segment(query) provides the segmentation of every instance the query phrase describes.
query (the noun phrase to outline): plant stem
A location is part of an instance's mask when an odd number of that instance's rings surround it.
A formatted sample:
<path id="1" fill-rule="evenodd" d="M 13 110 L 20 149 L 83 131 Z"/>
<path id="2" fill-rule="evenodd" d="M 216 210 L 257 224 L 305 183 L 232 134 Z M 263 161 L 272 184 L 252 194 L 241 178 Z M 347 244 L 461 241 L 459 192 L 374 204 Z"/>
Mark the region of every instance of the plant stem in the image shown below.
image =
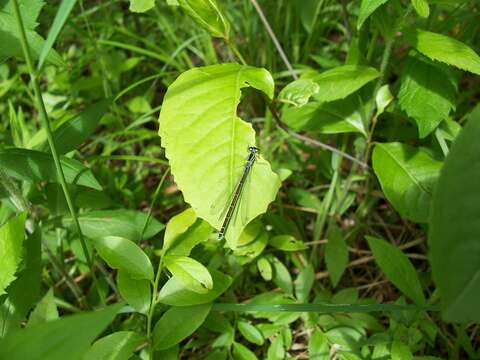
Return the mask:
<path id="1" fill-rule="evenodd" d="M 83 252 L 91 271 L 92 277 L 102 303 L 106 302 L 99 288 L 95 273 L 93 267 L 93 262 L 88 250 L 78 219 L 68 187 L 58 154 L 54 142 L 53 135 L 45 105 L 43 101 L 40 87 L 30 51 L 21 14 L 19 9 L 18 0 L 13 0 L 13 5 L 15 16 L 19 30 L 21 43 L 26 63 L 28 67 L 36 101 L 41 121 L 47 135 L 47 139 L 57 172 L 58 177 L 71 215 L 74 223 L 75 228 L 81 244 Z"/>
<path id="2" fill-rule="evenodd" d="M 157 302 L 157 298 L 158 288 L 160 278 L 163 268 L 163 254 L 162 252 L 158 266 L 157 271 L 154 282 L 152 288 L 152 294 L 150 307 L 147 316 L 147 336 L 149 340 L 150 352 L 150 359 L 153 360 L 153 345 L 151 337 L 152 335 L 151 329 L 152 327 L 152 320 L 155 306 Z"/>

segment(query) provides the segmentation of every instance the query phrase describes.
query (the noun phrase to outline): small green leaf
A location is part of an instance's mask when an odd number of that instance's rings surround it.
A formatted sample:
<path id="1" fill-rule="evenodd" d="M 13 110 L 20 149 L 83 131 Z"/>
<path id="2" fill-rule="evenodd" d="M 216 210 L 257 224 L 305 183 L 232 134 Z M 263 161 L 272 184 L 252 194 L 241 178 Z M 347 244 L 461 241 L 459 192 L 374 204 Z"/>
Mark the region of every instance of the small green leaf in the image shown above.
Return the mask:
<path id="1" fill-rule="evenodd" d="M 192 207 L 197 215 L 219 230 L 223 221 L 221 214 L 241 175 L 247 152 L 247 147 L 255 145 L 255 132 L 250 124 L 243 121 L 236 115 L 242 88 L 250 86 L 265 92 L 271 99 L 273 95 L 274 85 L 271 74 L 264 69 L 232 64 L 210 66 L 194 68 L 182 73 L 169 87 L 162 106 L 159 134 L 177 184 L 185 199 Z M 229 244 L 235 244 L 243 229 L 250 221 L 266 211 L 268 204 L 274 200 L 280 184 L 279 176 L 273 172 L 267 162 L 260 156 L 249 174 L 249 181 L 256 185 L 245 188 L 239 205 L 245 216 L 236 216 L 231 222 L 226 235 Z"/>
<path id="2" fill-rule="evenodd" d="M 451 76 L 439 67 L 416 58 L 410 55 L 407 60 L 402 76 L 402 80 L 399 95 L 399 105 L 408 115 L 414 119 L 418 128 L 420 138 L 423 138 L 431 133 L 443 120 L 447 119 L 450 112 L 455 106 L 456 85 Z"/>
<path id="3" fill-rule="evenodd" d="M 428 221 L 429 211 L 433 188 L 437 180 L 442 163 L 433 159 L 425 152 L 405 144 L 397 143 L 385 143 L 383 144 L 377 144 L 374 149 L 372 158 L 374 171 L 380 182 L 383 191 L 389 201 L 400 214 L 411 220 L 418 222 L 424 222 Z"/>
<path id="4" fill-rule="evenodd" d="M 250 323 L 246 321 L 241 320 L 237 322 L 237 326 L 239 331 L 246 340 L 252 343 L 259 345 L 263 345 L 264 341 L 263 335 L 262 334 L 255 326 Z"/>
<path id="5" fill-rule="evenodd" d="M 443 311 L 443 316 L 447 321 L 470 322 L 480 322 L 480 313 L 477 308 L 480 301 L 480 249 L 479 245 L 480 231 L 479 215 L 480 211 L 480 190 L 479 186 L 480 172 L 480 121 L 472 116 L 456 139 L 447 157 L 434 194 L 429 236 L 430 254 L 433 278 L 438 288 Z"/>
<path id="6" fill-rule="evenodd" d="M 407 40 L 419 51 L 431 59 L 443 62 L 478 75 L 480 75 L 480 57 L 475 51 L 465 44 L 453 38 L 440 34 L 416 29 L 415 32 L 410 32 L 406 33 Z"/>
<path id="7" fill-rule="evenodd" d="M 289 294 L 293 294 L 293 288 L 291 275 L 286 267 L 278 258 L 271 256 L 270 261 L 273 267 L 274 272 L 273 273 L 273 282 L 282 289 L 285 293 Z"/>
<path id="8" fill-rule="evenodd" d="M 319 85 L 311 79 L 300 79 L 294 81 L 290 83 L 282 89 L 278 96 L 278 100 L 285 103 L 300 107 L 308 103 L 310 97 L 318 93 L 320 89 Z"/>
<path id="9" fill-rule="evenodd" d="M 166 226 L 164 240 L 162 249 L 165 253 L 169 249 L 177 238 L 184 233 L 194 224 L 197 219 L 197 216 L 192 208 L 188 208 L 188 209 L 173 217 L 169 221 Z"/>
<path id="10" fill-rule="evenodd" d="M 213 301 L 228 289 L 232 282 L 231 277 L 215 270 L 210 270 L 213 282 L 213 287 L 209 292 L 198 294 L 200 293 L 189 290 L 177 276 L 171 277 L 163 286 L 158 296 L 158 301 L 161 303 L 174 306 L 188 306 L 208 303 Z"/>
<path id="11" fill-rule="evenodd" d="M 147 214 L 142 212 L 124 209 L 119 209 L 115 210 L 102 210 L 83 213 L 79 216 L 79 220 L 82 231 L 84 235 L 92 239 L 98 239 L 107 236 L 119 236 L 124 237 L 136 242 L 145 239 L 151 238 L 163 229 L 164 225 L 154 218 L 150 218 L 148 226 L 142 237 L 142 232 L 147 218 Z M 73 225 L 72 219 L 68 217 L 64 218 L 65 226 Z"/>
<path id="12" fill-rule="evenodd" d="M 0 295 L 4 294 L 6 289 L 11 282 L 15 280 L 15 274 L 21 259 L 22 251 L 22 246 L 25 236 L 24 225 L 25 227 L 26 212 L 11 219 L 0 228 L 0 262 L 1 266 L 0 279 Z"/>
<path id="13" fill-rule="evenodd" d="M 327 339 L 325 335 L 321 331 L 317 329 L 312 334 L 309 340 L 308 345 L 308 353 L 310 359 L 321 360 L 330 360 L 330 347 Z"/>
<path id="14" fill-rule="evenodd" d="M 191 291 L 201 294 L 205 294 L 213 288 L 213 280 L 207 268 L 199 262 L 190 257 L 182 256 L 166 256 L 164 259 L 165 264 L 169 271 Z"/>
<path id="15" fill-rule="evenodd" d="M 297 251 L 304 250 L 308 248 L 303 242 L 290 235 L 279 235 L 271 238 L 270 237 L 269 244 L 273 247 L 283 251 Z"/>
<path id="16" fill-rule="evenodd" d="M 362 0 L 360 7 L 359 16 L 357 23 L 357 29 L 360 29 L 367 18 L 378 8 L 382 5 L 386 3 L 388 0 Z"/>
<path id="17" fill-rule="evenodd" d="M 250 350 L 246 347 L 240 343 L 234 342 L 233 347 L 233 356 L 234 360 L 257 360 L 257 356 Z"/>
<path id="18" fill-rule="evenodd" d="M 298 275 L 295 281 L 295 295 L 299 302 L 304 303 L 308 303 L 309 297 L 310 292 L 313 286 L 315 279 L 315 274 L 312 264 L 307 264 Z"/>
<path id="19" fill-rule="evenodd" d="M 379 77 L 380 73 L 374 68 L 365 66 L 349 65 L 343 65 L 324 72 L 312 78 L 319 86 L 319 91 L 314 97 L 316 101 L 323 102 L 328 102 L 345 98 L 359 89 L 371 81 Z"/>
<path id="20" fill-rule="evenodd" d="M 377 117 L 383 113 L 388 106 L 393 100 L 393 96 L 390 91 L 389 85 L 384 85 L 382 86 L 381 86 L 377 93 L 375 98 L 376 102 L 377 112 Z"/>
<path id="21" fill-rule="evenodd" d="M 130 0 L 130 3 L 129 10 L 133 12 L 140 13 L 146 12 L 155 6 L 155 0 Z"/>
<path id="22" fill-rule="evenodd" d="M 430 9 L 427 0 L 411 0 L 414 8 L 418 15 L 425 18 L 428 18 L 430 13 Z"/>
<path id="23" fill-rule="evenodd" d="M 59 317 L 58 311 L 56 306 L 54 297 L 53 288 L 50 288 L 45 295 L 40 301 L 30 315 L 27 327 L 29 327 L 50 321 L 55 320 Z"/>
<path id="24" fill-rule="evenodd" d="M 153 270 L 152 265 L 147 255 L 143 251 L 143 250 L 130 240 L 116 236 L 108 236 L 94 240 L 95 246 L 100 256 L 107 262 L 110 267 L 124 271 L 132 278 L 138 280 L 144 279 L 149 280 L 153 280 Z"/>
<path id="25" fill-rule="evenodd" d="M 153 339 L 154 349 L 161 350 L 169 348 L 177 344 L 195 332 L 202 324 L 211 310 L 211 304 L 204 304 L 185 307 L 172 307 L 165 312 L 156 324 L 153 331 Z"/>
<path id="26" fill-rule="evenodd" d="M 56 169 L 52 155 L 38 151 L 16 148 L 0 149 L 0 166 L 8 175 L 18 179 L 37 183 L 43 181 L 54 182 L 58 182 L 58 178 Z M 73 159 L 62 157 L 60 159 L 67 183 L 82 185 L 98 190 L 102 190 L 101 186 L 97 181 L 89 169 L 85 167 L 79 162 Z"/>
<path id="27" fill-rule="evenodd" d="M 144 340 L 142 336 L 135 332 L 131 331 L 118 331 L 101 338 L 93 343 L 88 352 L 84 355 L 83 360 L 126 360 L 130 359 L 134 351 Z"/>
<path id="28" fill-rule="evenodd" d="M 273 270 L 271 265 L 267 258 L 263 257 L 260 257 L 257 262 L 257 266 L 260 273 L 260 274 L 264 280 L 268 281 L 272 280 L 272 278 Z"/>
<path id="29" fill-rule="evenodd" d="M 398 340 L 394 340 L 391 347 L 391 359 L 394 360 L 411 360 L 415 359 L 411 351 L 409 345 L 406 344 Z"/>
<path id="30" fill-rule="evenodd" d="M 113 319 L 124 304 L 110 305 L 98 311 L 86 312 L 76 315 L 66 316 L 59 319 L 34 326 L 6 335 L 4 338 L 0 338 L 0 358 L 12 360 L 42 360 L 46 359 L 53 360 L 80 360 L 89 347 L 91 342 L 102 332 Z"/>
<path id="31" fill-rule="evenodd" d="M 328 236 L 328 241 L 325 247 L 325 260 L 328 272 L 333 285 L 335 287 L 337 286 L 348 264 L 348 250 L 347 245 L 345 241 L 344 236 L 341 231 L 333 222 L 330 226 Z"/>
<path id="32" fill-rule="evenodd" d="M 420 305 L 425 304 L 425 298 L 423 292 L 417 273 L 415 269 L 405 254 L 395 246 L 388 243 L 384 240 L 366 236 L 369 246 L 372 251 L 376 261 L 388 279 L 390 281 L 403 293 L 410 298 L 416 303 Z"/>
<path id="33" fill-rule="evenodd" d="M 279 333 L 273 340 L 267 351 L 267 360 L 283 360 L 285 357 L 285 351 L 283 337 Z"/>
<path id="34" fill-rule="evenodd" d="M 229 38 L 230 24 L 228 20 L 221 10 L 216 0 L 177 0 L 181 8 L 201 27 L 210 33 L 214 37 L 219 37 L 228 40 Z"/>
<path id="35" fill-rule="evenodd" d="M 132 279 L 127 272 L 123 270 L 119 270 L 117 274 L 117 284 L 118 290 L 125 301 L 130 305 L 136 310 L 141 313 L 146 314 L 149 308 L 151 301 L 151 293 L 150 282 L 147 280 Z"/>

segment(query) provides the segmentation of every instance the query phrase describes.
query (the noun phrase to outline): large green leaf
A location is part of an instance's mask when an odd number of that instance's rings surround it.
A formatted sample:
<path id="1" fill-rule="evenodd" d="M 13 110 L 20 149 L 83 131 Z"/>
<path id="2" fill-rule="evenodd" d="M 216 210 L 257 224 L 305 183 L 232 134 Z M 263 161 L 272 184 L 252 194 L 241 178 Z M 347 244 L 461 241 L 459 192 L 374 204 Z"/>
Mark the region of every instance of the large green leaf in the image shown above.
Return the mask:
<path id="1" fill-rule="evenodd" d="M 207 268 L 195 259 L 185 256 L 165 256 L 164 261 L 167 268 L 175 277 L 182 282 L 185 287 L 194 292 L 201 294 L 205 294 L 213 289 L 213 280 Z"/>
<path id="2" fill-rule="evenodd" d="M 147 214 L 138 211 L 123 209 L 115 210 L 104 210 L 87 212 L 80 215 L 79 220 L 82 231 L 88 238 L 96 239 L 108 236 L 121 236 L 137 242 L 143 239 L 148 239 L 155 235 L 164 228 L 164 225 L 154 218 L 150 218 L 148 225 L 142 237 L 142 231 L 147 219 Z M 68 226 L 72 224 L 71 218 L 64 218 L 64 223 Z"/>
<path id="3" fill-rule="evenodd" d="M 223 38 L 228 40 L 229 37 L 230 25 L 228 20 L 220 8 L 216 0 L 178 0 L 178 3 L 183 10 L 201 27 L 208 31 L 213 36 Z"/>
<path id="4" fill-rule="evenodd" d="M 399 143 L 384 143 L 375 145 L 372 158 L 373 169 L 388 200 L 399 213 L 409 219 L 418 222 L 428 222 L 431 199 L 434 186 L 438 177 L 442 162 L 432 159 L 427 153 L 422 150 L 414 148 L 408 145 Z"/>
<path id="5" fill-rule="evenodd" d="M 140 280 L 142 279 L 149 280 L 153 280 L 153 268 L 148 257 L 139 246 L 132 241 L 118 236 L 107 236 L 96 240 L 95 241 L 95 246 L 100 256 L 107 262 L 110 267 L 126 272 L 131 278 Z"/>
<path id="6" fill-rule="evenodd" d="M 399 94 L 399 102 L 400 106 L 408 115 L 414 119 L 417 125 L 420 137 L 422 138 L 428 135 L 439 125 L 441 121 L 447 118 L 451 110 L 455 108 L 455 103 L 456 85 L 452 77 L 437 66 L 431 64 L 411 56 L 407 60 L 403 73 L 401 86 Z"/>
<path id="7" fill-rule="evenodd" d="M 480 322 L 480 313 L 478 305 L 480 301 L 480 190 L 479 184 L 480 174 L 480 122 L 471 118 L 454 143 L 447 158 L 436 188 L 433 201 L 429 235 L 430 255 L 434 280 L 440 292 L 444 319 L 463 322 L 471 321 Z"/>
<path id="8" fill-rule="evenodd" d="M 440 34 L 416 29 L 415 32 L 408 32 L 406 38 L 416 49 L 428 57 L 434 60 L 440 61 L 467 71 L 480 75 L 480 57 L 475 51 L 465 44 L 453 38 Z"/>
<path id="9" fill-rule="evenodd" d="M 191 205 L 198 217 L 203 218 L 216 228 L 220 228 L 222 221 L 221 215 L 235 186 L 241 175 L 247 152 L 247 147 L 255 145 L 255 133 L 251 125 L 241 120 L 236 114 L 242 87 L 251 86 L 266 93 L 269 97 L 273 96 L 273 79 L 267 70 L 234 64 L 225 64 L 192 69 L 182 73 L 168 89 L 160 115 L 160 125 L 159 134 L 177 184 L 184 196 L 186 202 Z M 274 200 L 281 181 L 263 158 L 259 157 L 249 176 L 252 186 L 245 188 L 239 205 L 246 216 L 238 216 L 233 219 L 225 237 L 233 244 L 249 221 L 266 211 L 268 204 Z"/>
<path id="10" fill-rule="evenodd" d="M 54 161 L 51 155 L 43 152 L 18 148 L 0 149 L 0 166 L 8 175 L 18 179 L 33 182 L 39 182 L 43 181 L 54 182 L 59 182 Z M 62 166 L 67 183 L 81 185 L 98 190 L 102 190 L 101 186 L 97 181 L 90 170 L 77 161 L 66 157 L 61 157 L 60 161 Z"/>
<path id="11" fill-rule="evenodd" d="M 376 261 L 386 276 L 395 286 L 416 303 L 422 305 L 425 303 L 425 299 L 417 272 L 405 254 L 399 249 L 393 245 L 388 243 L 384 240 L 368 236 L 366 238 L 368 242 L 369 246 L 372 251 Z"/>
<path id="12" fill-rule="evenodd" d="M 24 226 L 25 222 L 26 214 L 24 213 L 11 219 L 0 228 L 0 262 L 1 266 L 0 277 L 0 295 L 4 294 L 7 287 L 15 278 L 15 273 L 21 260 L 22 250 L 22 246 L 25 236 Z"/>
<path id="13" fill-rule="evenodd" d="M 319 92 L 313 96 L 318 102 L 327 102 L 342 99 L 346 97 L 359 89 L 369 82 L 379 77 L 380 73 L 375 69 L 371 67 L 354 65 L 343 65 L 324 72 L 312 78 L 319 86 Z"/>
<path id="14" fill-rule="evenodd" d="M 326 134 L 330 134 L 352 132 L 358 132 L 366 136 L 365 126 L 363 120 L 364 115 L 362 107 L 355 93 L 345 99 L 324 103 L 313 101 L 299 108 L 295 107 L 289 107 L 283 111 L 283 119 L 287 125 L 296 130 L 313 131 Z"/>
<path id="15" fill-rule="evenodd" d="M 43 360 L 47 359 L 52 360 L 65 360 L 63 359 L 75 360 L 82 359 L 83 354 L 87 351 L 91 343 L 103 330 L 112 320 L 122 306 L 122 304 L 116 304 L 98 311 L 81 313 L 81 314 L 69 316 L 53 321 L 34 326 L 9 334 L 0 341 L 0 358 L 12 360 Z"/>
<path id="16" fill-rule="evenodd" d="M 142 336 L 132 331 L 118 331 L 101 338 L 95 342 L 84 356 L 82 360 L 126 360 L 130 359 L 134 351 L 144 340 Z"/>
<path id="17" fill-rule="evenodd" d="M 13 2 L 12 0 L 0 2 L 0 42 L 2 45 L 0 48 L 0 63 L 12 56 L 23 58 L 23 51 L 21 45 L 20 35 L 14 13 Z M 38 23 L 36 20 L 44 3 L 42 0 L 20 0 L 19 5 L 20 11 L 24 25 L 27 39 L 31 53 L 34 58 L 39 58 L 43 47 L 46 41 L 34 30 Z M 48 62 L 57 65 L 63 65 L 63 59 L 51 48 L 46 58 Z"/>
<path id="18" fill-rule="evenodd" d="M 211 302 L 225 292 L 230 285 L 232 281 L 231 277 L 215 270 L 210 270 L 213 281 L 213 288 L 206 293 L 202 294 L 189 290 L 176 276 L 171 277 L 164 285 L 161 290 L 158 297 L 158 301 L 167 305 L 182 306 L 188 306 L 202 304 Z"/>
<path id="19" fill-rule="evenodd" d="M 359 15 L 357 23 L 357 29 L 360 29 L 363 24 L 368 17 L 378 8 L 382 5 L 386 3 L 388 0 L 362 0 L 360 8 Z"/>
<path id="20" fill-rule="evenodd" d="M 160 350 L 166 349 L 175 345 L 190 335 L 201 326 L 209 313 L 211 308 L 211 304 L 202 304 L 204 305 L 199 305 L 184 307 L 173 307 L 168 310 L 162 316 L 156 324 L 153 333 L 153 341 L 155 349 Z"/>

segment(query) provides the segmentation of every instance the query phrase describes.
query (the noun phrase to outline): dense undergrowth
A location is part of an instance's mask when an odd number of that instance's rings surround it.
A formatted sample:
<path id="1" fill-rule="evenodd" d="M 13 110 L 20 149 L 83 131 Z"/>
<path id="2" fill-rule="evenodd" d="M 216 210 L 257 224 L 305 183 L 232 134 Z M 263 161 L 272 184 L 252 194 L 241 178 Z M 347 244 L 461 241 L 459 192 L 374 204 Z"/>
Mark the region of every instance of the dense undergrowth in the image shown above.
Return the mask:
<path id="1" fill-rule="evenodd" d="M 480 7 L 478 1 L 436 0 L 286 0 L 70 1 L 54 2 L 2 0 L 0 12 L 0 359 L 473 359 L 480 358 L 479 333 L 480 142 Z M 247 157 L 247 146 L 257 146 L 261 151 L 248 177 L 224 239 L 216 240 Z"/>

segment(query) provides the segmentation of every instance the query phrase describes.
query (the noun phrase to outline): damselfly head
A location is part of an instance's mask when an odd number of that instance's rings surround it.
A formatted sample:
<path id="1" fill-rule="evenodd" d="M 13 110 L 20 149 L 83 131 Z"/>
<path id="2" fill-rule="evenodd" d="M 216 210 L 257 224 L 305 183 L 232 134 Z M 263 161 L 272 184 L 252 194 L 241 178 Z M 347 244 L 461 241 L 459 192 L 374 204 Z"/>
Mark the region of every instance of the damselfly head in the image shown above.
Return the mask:
<path id="1" fill-rule="evenodd" d="M 260 152 L 259 148 L 253 146 L 249 146 L 248 149 L 249 152 L 252 153 L 259 154 Z"/>

